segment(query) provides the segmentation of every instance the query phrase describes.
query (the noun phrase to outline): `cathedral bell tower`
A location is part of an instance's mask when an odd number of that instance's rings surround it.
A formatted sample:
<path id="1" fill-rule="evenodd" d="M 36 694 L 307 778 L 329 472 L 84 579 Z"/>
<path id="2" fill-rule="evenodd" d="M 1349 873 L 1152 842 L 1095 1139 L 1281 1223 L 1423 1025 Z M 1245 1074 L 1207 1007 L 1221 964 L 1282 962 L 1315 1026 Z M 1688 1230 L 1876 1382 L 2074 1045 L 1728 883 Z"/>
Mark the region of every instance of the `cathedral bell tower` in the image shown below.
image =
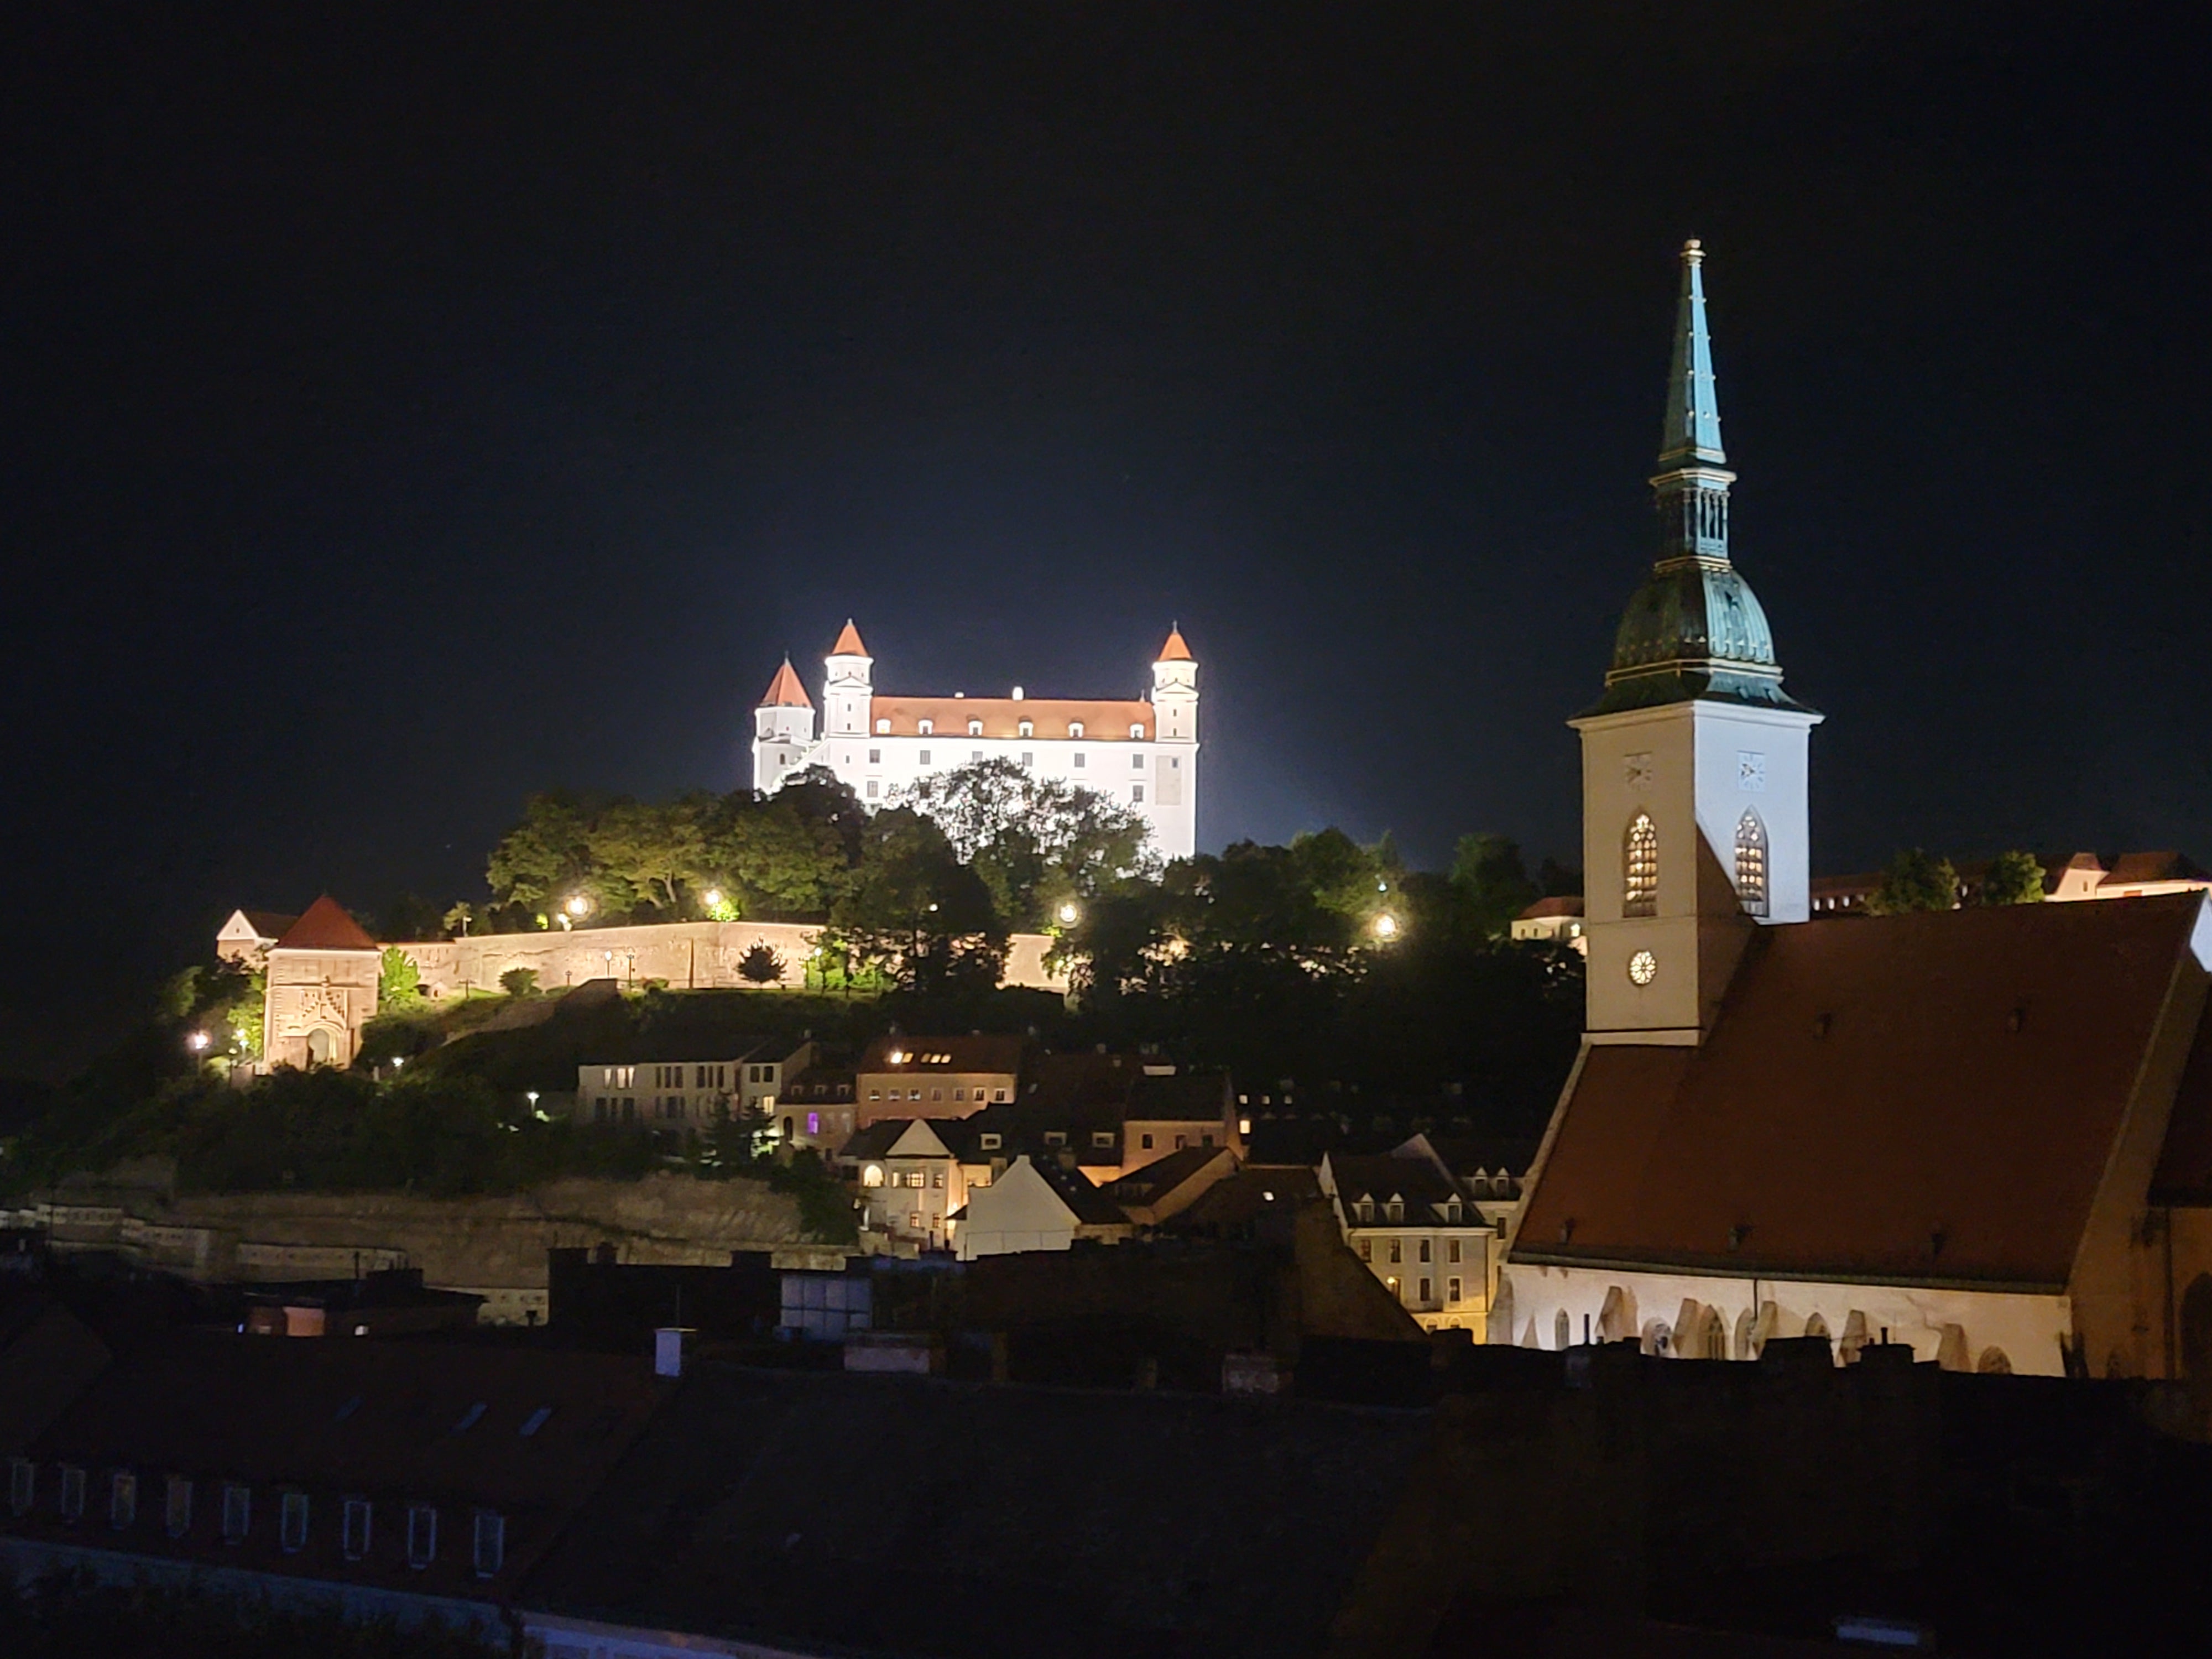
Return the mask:
<path id="1" fill-rule="evenodd" d="M 1589 945 L 1586 1028 L 1591 1041 L 1695 1044 L 1709 1029 L 1744 945 L 1754 927 L 1808 918 L 1808 734 L 1822 716 L 1786 696 L 1765 614 L 1729 557 L 1727 458 L 1722 446 L 1698 240 L 1686 245 L 1664 429 L 1654 486 L 1661 533 L 1657 562 L 1626 609 L 1601 697 L 1571 722 L 1583 743 L 1586 933 Z"/>

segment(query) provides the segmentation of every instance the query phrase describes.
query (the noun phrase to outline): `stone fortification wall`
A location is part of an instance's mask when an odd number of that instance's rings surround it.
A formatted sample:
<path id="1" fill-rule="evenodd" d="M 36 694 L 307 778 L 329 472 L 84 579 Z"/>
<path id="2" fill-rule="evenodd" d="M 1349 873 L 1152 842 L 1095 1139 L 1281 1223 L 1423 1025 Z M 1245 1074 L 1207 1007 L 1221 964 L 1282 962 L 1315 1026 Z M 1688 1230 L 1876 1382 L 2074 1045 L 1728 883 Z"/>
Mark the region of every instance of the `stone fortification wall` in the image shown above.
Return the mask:
<path id="1" fill-rule="evenodd" d="M 499 990 L 500 975 L 516 968 L 534 969 L 541 989 L 550 991 L 610 976 L 623 984 L 662 979 L 672 988 L 742 988 L 738 963 L 757 944 L 767 944 L 783 962 L 782 985 L 799 989 L 819 927 L 807 924 L 700 921 L 501 934 L 399 945 L 419 970 L 424 992 L 435 998 Z M 1047 934 L 1014 934 L 1009 943 L 1004 984 L 1066 993 L 1067 979 L 1045 970 L 1044 957 L 1053 941 Z"/>
<path id="2" fill-rule="evenodd" d="M 48 1195 L 0 1220 L 50 1229 L 57 1249 L 112 1249 L 200 1280 L 274 1281 L 348 1277 L 375 1267 L 421 1267 L 427 1285 L 484 1295 L 486 1320 L 519 1322 L 532 1310 L 544 1317 L 548 1249 L 611 1242 L 625 1261 L 704 1265 L 726 1264 L 732 1249 L 793 1249 L 803 1242 L 797 1200 L 754 1181 L 705 1182 L 672 1174 L 628 1182 L 570 1179 L 514 1196 L 439 1200 L 401 1194 L 252 1194 L 167 1199 L 152 1191 Z"/>

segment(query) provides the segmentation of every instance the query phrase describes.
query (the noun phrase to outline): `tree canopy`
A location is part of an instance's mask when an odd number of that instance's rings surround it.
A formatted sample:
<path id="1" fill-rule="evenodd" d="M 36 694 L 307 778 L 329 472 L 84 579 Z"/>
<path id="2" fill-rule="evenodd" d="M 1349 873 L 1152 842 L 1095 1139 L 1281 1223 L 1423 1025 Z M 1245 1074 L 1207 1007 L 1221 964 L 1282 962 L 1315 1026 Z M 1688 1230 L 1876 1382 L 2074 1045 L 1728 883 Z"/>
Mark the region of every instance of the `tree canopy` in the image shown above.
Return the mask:
<path id="1" fill-rule="evenodd" d="M 1947 911 L 1958 903 L 1959 881 L 1952 862 L 1916 848 L 1899 851 L 1883 873 L 1879 884 L 1867 902 L 1868 911 L 1879 916 L 1916 911 Z"/>

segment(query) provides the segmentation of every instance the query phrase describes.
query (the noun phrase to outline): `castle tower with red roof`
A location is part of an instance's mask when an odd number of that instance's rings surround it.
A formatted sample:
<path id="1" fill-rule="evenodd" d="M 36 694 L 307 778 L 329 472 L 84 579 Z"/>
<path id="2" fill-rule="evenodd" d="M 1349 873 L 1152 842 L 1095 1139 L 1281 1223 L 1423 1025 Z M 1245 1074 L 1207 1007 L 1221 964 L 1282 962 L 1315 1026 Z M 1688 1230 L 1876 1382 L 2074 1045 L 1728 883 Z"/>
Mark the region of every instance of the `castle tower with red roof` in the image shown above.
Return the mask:
<path id="1" fill-rule="evenodd" d="M 356 1059 L 366 1025 L 377 1012 L 381 954 L 376 943 L 331 896 L 324 894 L 267 949 L 264 1000 L 264 1054 L 269 1065 L 348 1066 Z"/>
<path id="2" fill-rule="evenodd" d="M 755 712 L 753 787 L 767 793 L 809 766 L 826 766 L 872 809 L 891 804 L 923 778 L 986 759 L 1006 759 L 1042 775 L 1094 790 L 1146 818 L 1155 850 L 1167 859 L 1195 851 L 1198 665 L 1178 627 L 1172 629 L 1152 665 L 1151 696 L 1124 699 L 1031 697 L 1018 685 L 1006 696 L 878 695 L 872 682 L 873 659 L 849 618 L 825 657 L 818 737 L 812 705 L 787 659 Z"/>

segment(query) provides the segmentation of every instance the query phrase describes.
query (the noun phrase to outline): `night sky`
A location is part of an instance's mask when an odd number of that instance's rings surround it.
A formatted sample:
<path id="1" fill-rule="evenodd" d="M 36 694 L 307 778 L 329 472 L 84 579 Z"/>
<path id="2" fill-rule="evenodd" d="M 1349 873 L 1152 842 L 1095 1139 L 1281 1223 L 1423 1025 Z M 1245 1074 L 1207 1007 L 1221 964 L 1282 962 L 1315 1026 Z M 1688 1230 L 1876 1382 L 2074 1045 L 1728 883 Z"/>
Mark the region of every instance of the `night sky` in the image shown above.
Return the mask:
<path id="1" fill-rule="evenodd" d="M 1651 556 L 1649 500 L 1681 240 L 1704 238 L 1739 562 L 1767 607 L 1792 692 L 1830 716 L 1814 737 L 1816 872 L 1869 867 L 1895 848 L 2187 848 L 2212 862 L 2205 600 L 2212 287 L 2202 59 L 2184 6 L 862 7 L 16 7 L 0 36 L 0 119 L 7 123 L 0 547 L 6 550 L 4 795 L 11 917 L 0 967 L 0 1067 L 51 1061 L 161 971 L 200 954 L 229 908 L 477 894 L 483 852 L 531 789 L 559 784 L 651 794 L 748 782 L 749 711 L 787 648 L 806 677 L 849 612 L 890 690 L 1132 696 L 1175 618 L 1202 665 L 1202 845 L 1337 823 L 1434 864 L 1472 828 L 1571 858 L 1578 845 L 1574 711 L 1595 696 L 1620 608 Z"/>

